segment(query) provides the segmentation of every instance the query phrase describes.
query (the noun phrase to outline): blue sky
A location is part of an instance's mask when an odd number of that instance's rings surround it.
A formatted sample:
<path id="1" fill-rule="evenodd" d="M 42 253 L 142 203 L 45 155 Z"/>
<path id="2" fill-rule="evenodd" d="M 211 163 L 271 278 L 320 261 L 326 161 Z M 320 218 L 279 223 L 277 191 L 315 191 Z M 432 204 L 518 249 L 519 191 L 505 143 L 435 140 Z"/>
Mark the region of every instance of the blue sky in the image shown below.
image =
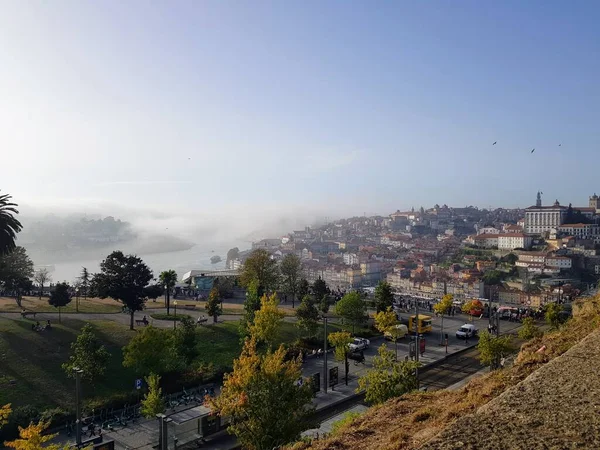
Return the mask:
<path id="1" fill-rule="evenodd" d="M 374 2 L 322 1 L 58 2 L 12 2 L 0 4 L 0 55 L 4 68 L 0 73 L 0 145 L 3 163 L 0 188 L 22 202 L 52 205 L 100 204 L 174 211 L 182 210 L 227 215 L 250 210 L 267 215 L 277 211 L 329 211 L 334 214 L 388 213 L 396 209 L 441 204 L 515 207 L 531 205 L 539 188 L 546 199 L 583 204 L 600 185 L 597 175 L 600 158 L 600 3 L 541 1 Z"/>

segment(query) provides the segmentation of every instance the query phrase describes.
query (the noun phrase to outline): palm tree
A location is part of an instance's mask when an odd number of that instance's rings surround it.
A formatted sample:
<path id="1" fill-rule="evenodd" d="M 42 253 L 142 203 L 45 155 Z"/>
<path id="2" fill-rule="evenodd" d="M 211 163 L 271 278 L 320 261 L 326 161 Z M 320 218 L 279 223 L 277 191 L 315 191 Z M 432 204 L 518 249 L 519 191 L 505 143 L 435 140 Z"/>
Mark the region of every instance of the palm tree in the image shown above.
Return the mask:
<path id="1" fill-rule="evenodd" d="M 170 311 L 170 293 L 173 288 L 177 282 L 177 273 L 173 270 L 168 270 L 160 273 L 159 278 L 160 283 L 165 289 L 166 302 L 167 312 L 167 316 Z"/>
<path id="2" fill-rule="evenodd" d="M 18 205 L 10 201 L 12 197 L 7 194 L 0 195 L 0 255 L 4 255 L 10 253 L 16 246 L 15 241 L 17 233 L 21 231 L 23 225 L 13 216 L 19 213 L 16 208 Z"/>

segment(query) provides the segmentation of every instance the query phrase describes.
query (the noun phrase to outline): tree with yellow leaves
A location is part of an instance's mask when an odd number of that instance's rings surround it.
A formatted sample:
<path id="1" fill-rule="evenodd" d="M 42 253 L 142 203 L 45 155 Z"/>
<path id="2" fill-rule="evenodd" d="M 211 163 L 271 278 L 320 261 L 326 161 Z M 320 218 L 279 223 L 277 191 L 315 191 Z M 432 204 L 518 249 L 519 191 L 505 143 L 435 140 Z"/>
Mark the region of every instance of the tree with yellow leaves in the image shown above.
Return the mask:
<path id="1" fill-rule="evenodd" d="M 272 294 L 271 296 L 264 295 L 261 299 L 261 308 L 256 312 L 253 323 L 250 327 L 250 335 L 258 341 L 265 342 L 270 348 L 278 336 L 281 324 L 285 314 L 278 308 L 279 302 L 276 294 Z"/>
<path id="2" fill-rule="evenodd" d="M 453 305 L 453 294 L 445 294 L 440 301 L 433 306 L 434 311 L 441 316 L 441 320 L 440 345 L 442 345 L 444 341 L 443 342 L 444 336 L 443 330 L 444 320 L 444 315 L 449 313 Z"/>
<path id="3" fill-rule="evenodd" d="M 344 361 L 345 365 L 345 384 L 348 385 L 348 378 L 349 366 L 348 359 L 349 345 L 353 340 L 353 339 L 350 333 L 346 331 L 340 331 L 328 334 L 328 340 L 330 344 L 334 347 L 334 355 L 336 360 L 340 361 Z"/>
<path id="4" fill-rule="evenodd" d="M 8 421 L 8 417 L 12 411 L 11 408 L 11 404 L 7 404 L 3 406 L 0 406 L 0 428 L 5 425 Z"/>
<path id="5" fill-rule="evenodd" d="M 388 334 L 393 340 L 395 344 L 395 356 L 397 361 L 398 350 L 397 341 L 401 334 L 401 331 L 398 327 L 398 322 L 396 314 L 391 307 L 388 307 L 387 310 L 376 313 L 374 317 L 375 322 L 375 326 L 380 333 Z"/>
<path id="6" fill-rule="evenodd" d="M 43 433 L 47 428 L 49 424 L 41 421 L 37 424 L 31 423 L 27 428 L 19 427 L 19 438 L 9 442 L 4 442 L 4 446 L 18 450 L 67 450 L 71 447 L 68 445 L 59 445 L 57 444 L 43 445 L 58 435 L 56 434 L 48 434 L 44 435 Z"/>
<path id="7" fill-rule="evenodd" d="M 225 376 L 220 396 L 207 400 L 212 413 L 224 417 L 231 417 L 231 422 L 228 431 L 236 436 L 243 448 L 251 450 L 270 450 L 282 446 L 299 438 L 301 432 L 310 427 L 309 419 L 314 409 L 311 405 L 313 394 L 311 384 L 302 382 L 301 373 L 301 359 L 286 361 L 286 349 L 281 345 L 274 353 L 269 349 L 265 355 L 258 354 L 256 337 L 246 338 L 240 357 L 233 362 L 233 371 Z"/>

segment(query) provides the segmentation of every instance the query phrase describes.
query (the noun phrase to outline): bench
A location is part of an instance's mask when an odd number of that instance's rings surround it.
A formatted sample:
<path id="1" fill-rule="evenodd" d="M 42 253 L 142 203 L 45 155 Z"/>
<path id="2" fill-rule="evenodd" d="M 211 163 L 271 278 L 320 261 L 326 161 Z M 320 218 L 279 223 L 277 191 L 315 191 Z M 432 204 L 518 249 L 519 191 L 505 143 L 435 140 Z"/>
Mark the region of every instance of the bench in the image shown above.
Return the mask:
<path id="1" fill-rule="evenodd" d="M 136 319 L 135 322 L 137 326 L 146 326 L 150 323 L 147 321 L 142 320 L 144 319 Z"/>
<path id="2" fill-rule="evenodd" d="M 24 319 L 25 318 L 28 316 L 33 316 L 34 320 L 36 316 L 36 312 L 32 311 L 21 311 L 21 315 Z"/>
<path id="3" fill-rule="evenodd" d="M 201 317 L 197 319 L 196 323 L 199 325 L 201 325 L 207 322 L 208 321 L 208 317 Z"/>

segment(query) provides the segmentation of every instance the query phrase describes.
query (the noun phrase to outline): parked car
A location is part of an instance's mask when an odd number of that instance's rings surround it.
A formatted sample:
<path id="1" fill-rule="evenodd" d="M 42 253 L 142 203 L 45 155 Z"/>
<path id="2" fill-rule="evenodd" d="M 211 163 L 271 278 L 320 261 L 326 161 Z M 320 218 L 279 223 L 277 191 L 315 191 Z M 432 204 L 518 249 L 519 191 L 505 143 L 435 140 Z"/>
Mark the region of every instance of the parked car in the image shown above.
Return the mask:
<path id="1" fill-rule="evenodd" d="M 456 337 L 460 339 L 470 338 L 476 336 L 478 331 L 476 327 L 472 324 L 465 324 L 459 328 L 456 333 Z"/>
<path id="2" fill-rule="evenodd" d="M 357 337 L 349 344 L 349 348 L 351 352 L 355 352 L 363 350 L 369 347 L 370 343 L 369 339 Z"/>
<path id="3" fill-rule="evenodd" d="M 404 324 L 397 324 L 395 327 L 396 329 L 394 334 L 396 335 L 396 339 L 400 339 L 405 337 L 408 333 L 408 326 Z M 384 334 L 384 338 L 388 340 L 393 340 L 393 337 L 391 332 L 387 331 Z"/>

